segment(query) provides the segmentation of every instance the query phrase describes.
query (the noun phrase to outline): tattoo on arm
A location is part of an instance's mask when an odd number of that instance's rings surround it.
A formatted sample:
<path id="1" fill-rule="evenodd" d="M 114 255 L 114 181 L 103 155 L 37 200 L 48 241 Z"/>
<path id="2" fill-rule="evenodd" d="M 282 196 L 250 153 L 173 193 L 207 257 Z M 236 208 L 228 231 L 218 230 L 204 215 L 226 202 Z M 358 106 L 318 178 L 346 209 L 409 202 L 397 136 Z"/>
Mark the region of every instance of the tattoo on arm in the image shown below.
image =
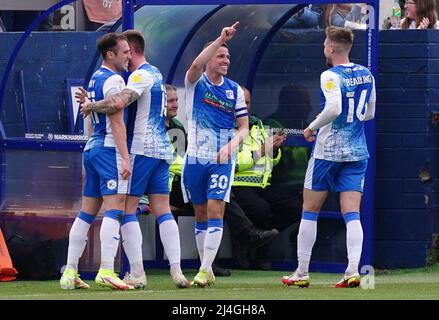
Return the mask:
<path id="1" fill-rule="evenodd" d="M 136 101 L 140 97 L 135 91 L 128 89 L 124 89 L 123 91 L 117 94 L 111 96 L 102 100 L 95 102 L 89 104 L 88 109 L 91 111 L 95 112 L 108 114 L 112 114 Z"/>

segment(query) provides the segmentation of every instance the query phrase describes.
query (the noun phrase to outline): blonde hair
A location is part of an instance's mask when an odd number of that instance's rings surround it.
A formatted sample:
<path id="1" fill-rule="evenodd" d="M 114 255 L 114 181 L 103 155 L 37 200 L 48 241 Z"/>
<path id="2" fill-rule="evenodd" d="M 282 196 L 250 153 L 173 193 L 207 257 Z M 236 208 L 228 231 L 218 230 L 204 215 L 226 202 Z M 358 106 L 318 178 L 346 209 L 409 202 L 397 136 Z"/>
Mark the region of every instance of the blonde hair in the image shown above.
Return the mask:
<path id="1" fill-rule="evenodd" d="M 331 26 L 326 28 L 326 35 L 327 37 L 330 41 L 340 45 L 341 46 L 348 52 L 351 48 L 354 40 L 354 36 L 353 32 L 349 29 Z"/>

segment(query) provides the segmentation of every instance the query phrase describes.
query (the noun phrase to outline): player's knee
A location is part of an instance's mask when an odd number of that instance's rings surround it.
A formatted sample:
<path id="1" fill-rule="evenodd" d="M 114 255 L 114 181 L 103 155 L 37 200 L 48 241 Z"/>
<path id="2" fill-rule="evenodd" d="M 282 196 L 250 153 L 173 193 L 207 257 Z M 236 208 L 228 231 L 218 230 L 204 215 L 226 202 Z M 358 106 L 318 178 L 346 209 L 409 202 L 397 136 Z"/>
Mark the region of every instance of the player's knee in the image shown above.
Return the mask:
<path id="1" fill-rule="evenodd" d="M 359 206 L 341 206 L 341 213 L 344 214 L 350 212 L 360 212 L 360 210 Z"/>
<path id="2" fill-rule="evenodd" d="M 303 211 L 314 212 L 320 212 L 321 208 L 321 205 L 318 203 L 311 203 L 313 202 L 308 203 L 304 202 L 303 207 Z"/>
<path id="3" fill-rule="evenodd" d="M 360 208 L 360 202 L 355 199 L 344 199 L 340 201 L 340 205 L 341 213 L 354 212 L 359 212 Z"/>

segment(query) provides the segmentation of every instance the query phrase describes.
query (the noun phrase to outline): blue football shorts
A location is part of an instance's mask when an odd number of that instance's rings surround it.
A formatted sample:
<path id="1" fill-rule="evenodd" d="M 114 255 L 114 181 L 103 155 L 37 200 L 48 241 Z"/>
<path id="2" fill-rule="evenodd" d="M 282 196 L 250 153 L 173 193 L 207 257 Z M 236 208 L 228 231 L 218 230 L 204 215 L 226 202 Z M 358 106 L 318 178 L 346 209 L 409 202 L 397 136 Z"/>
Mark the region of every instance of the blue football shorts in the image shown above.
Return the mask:
<path id="1" fill-rule="evenodd" d="M 140 155 L 130 155 L 131 161 L 133 168 L 132 176 L 130 178 L 128 194 L 139 197 L 145 194 L 169 194 L 169 164 L 167 160 L 153 158 Z"/>
<path id="2" fill-rule="evenodd" d="M 121 157 L 114 147 L 97 146 L 83 152 L 83 163 L 85 170 L 85 181 L 83 195 L 89 197 L 99 197 L 107 195 L 122 194 L 127 194 L 128 190 L 128 180 L 123 180 L 119 173 L 121 170 Z"/>
<path id="3" fill-rule="evenodd" d="M 181 182 L 184 200 L 186 202 L 191 202 L 196 205 L 206 203 L 208 199 L 222 200 L 228 202 L 230 199 L 230 192 L 234 177 L 235 161 L 230 161 L 225 164 L 211 163 L 204 159 L 197 159 L 196 157 L 186 156 L 182 173 L 182 180 Z"/>
<path id="4" fill-rule="evenodd" d="M 328 191 L 339 192 L 354 191 L 363 192 L 365 174 L 366 172 L 368 160 L 366 159 L 358 161 L 348 162 L 335 162 L 311 157 L 308 163 L 305 179 L 304 188 L 316 191 Z"/>

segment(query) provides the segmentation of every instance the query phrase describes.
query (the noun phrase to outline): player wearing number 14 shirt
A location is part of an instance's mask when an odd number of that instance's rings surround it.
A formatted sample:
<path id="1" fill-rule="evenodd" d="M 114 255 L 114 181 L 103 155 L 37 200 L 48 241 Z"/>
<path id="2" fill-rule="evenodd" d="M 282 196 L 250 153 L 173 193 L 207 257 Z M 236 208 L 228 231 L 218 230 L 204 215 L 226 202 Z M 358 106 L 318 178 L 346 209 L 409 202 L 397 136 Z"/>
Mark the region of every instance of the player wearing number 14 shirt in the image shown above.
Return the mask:
<path id="1" fill-rule="evenodd" d="M 348 287 L 356 287 L 360 285 L 360 276 L 358 271 L 361 255 L 363 239 L 363 232 L 360 220 L 360 207 L 366 169 L 369 156 L 364 129 L 364 121 L 373 119 L 375 111 L 375 86 L 373 76 L 366 67 L 349 62 L 349 53 L 353 43 L 354 35 L 349 29 L 330 27 L 326 31 L 326 38 L 324 42 L 324 54 L 328 65 L 333 67 L 321 74 L 321 101 L 322 111 L 312 123 L 304 131 L 304 137 L 309 141 L 315 141 L 311 157 L 309 161 L 304 183 L 302 220 L 299 228 L 297 253 L 298 257 L 298 269 L 292 274 L 281 279 L 284 284 L 305 287 L 309 286 L 310 282 L 308 272 L 312 249 L 316 238 L 318 215 L 329 191 L 340 192 L 340 207 L 347 229 L 346 234 L 347 240 L 348 266 L 343 277 L 335 286 L 339 288 Z"/>

